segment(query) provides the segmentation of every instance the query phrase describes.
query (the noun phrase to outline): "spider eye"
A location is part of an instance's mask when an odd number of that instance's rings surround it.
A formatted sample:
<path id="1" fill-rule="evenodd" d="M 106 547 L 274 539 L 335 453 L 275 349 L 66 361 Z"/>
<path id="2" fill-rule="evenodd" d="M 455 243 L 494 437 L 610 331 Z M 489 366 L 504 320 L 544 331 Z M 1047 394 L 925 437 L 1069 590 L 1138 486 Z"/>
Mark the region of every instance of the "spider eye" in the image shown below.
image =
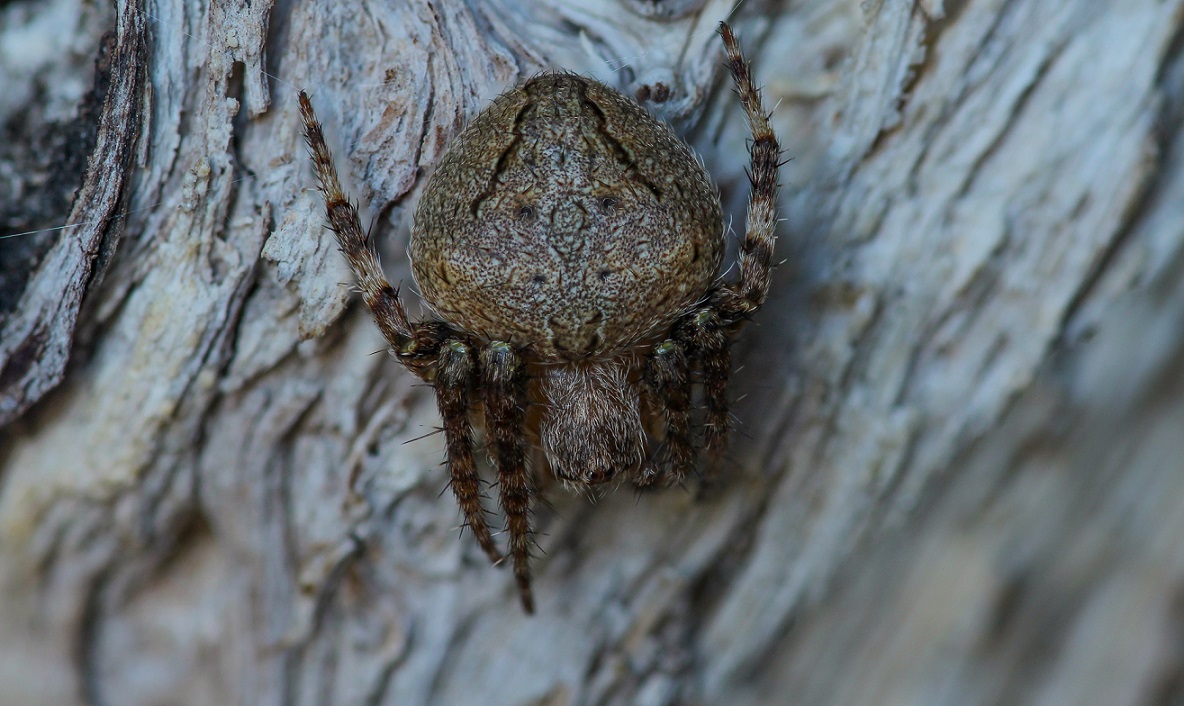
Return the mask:
<path id="1" fill-rule="evenodd" d="M 522 205 L 517 212 L 517 216 L 520 220 L 524 220 L 532 218 L 534 214 L 534 208 L 529 205 Z"/>
<path id="2" fill-rule="evenodd" d="M 609 196 L 601 197 L 599 204 L 601 209 L 607 211 L 614 210 L 618 203 L 617 198 Z"/>

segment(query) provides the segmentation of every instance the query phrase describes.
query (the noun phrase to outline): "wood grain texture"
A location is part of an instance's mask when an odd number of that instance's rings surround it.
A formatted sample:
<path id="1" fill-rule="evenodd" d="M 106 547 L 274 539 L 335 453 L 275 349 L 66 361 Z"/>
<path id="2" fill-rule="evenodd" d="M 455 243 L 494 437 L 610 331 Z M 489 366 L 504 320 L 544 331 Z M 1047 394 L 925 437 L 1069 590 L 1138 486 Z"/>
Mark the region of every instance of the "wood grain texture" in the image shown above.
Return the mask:
<path id="1" fill-rule="evenodd" d="M 105 29 L 143 20 L 151 41 L 135 115 L 142 131 L 130 168 L 100 173 L 132 187 L 119 242 L 100 282 L 85 288 L 63 378 L 0 434 L 0 704 L 965 704 L 1176 704 L 1184 700 L 1184 435 L 1184 139 L 1184 0 L 810 0 L 745 4 L 732 16 L 791 162 L 783 168 L 782 224 L 770 300 L 734 349 L 732 390 L 740 430 L 712 492 L 617 493 L 591 501 L 551 487 L 542 513 L 534 618 L 520 615 L 509 571 L 490 569 L 474 543 L 459 536 L 432 396 L 384 354 L 377 330 L 343 283 L 350 278 L 325 229 L 301 142 L 295 91 L 310 90 L 348 188 L 371 215 L 388 278 L 409 283 L 406 217 L 449 137 L 505 86 L 549 66 L 577 70 L 651 99 L 702 154 L 739 232 L 746 198 L 744 117 L 727 83 L 715 24 L 733 9 L 726 1 L 229 2 L 118 2 L 115 16 L 72 29 L 93 57 Z M 0 50 L 0 72 L 26 81 L 47 105 L 67 94 L 76 65 L 23 62 Z M 0 48 L 26 46 L 66 25 L 0 22 Z M 105 207 L 108 192 L 82 189 L 72 214 Z M 71 228 L 52 247 L 88 251 Z M 13 156 L 0 174 L 34 174 Z M 58 271 L 58 281 L 76 288 L 92 281 Z M 23 118 L 0 103 L 8 124 Z"/>
<path id="2" fill-rule="evenodd" d="M 131 12 L 124 12 L 96 52 L 93 89 L 79 104 L 79 116 L 96 120 L 85 136 L 64 145 L 62 158 L 69 159 L 71 150 L 91 152 L 66 222 L 75 226 L 64 229 L 55 243 L 36 258 L 39 262 L 35 274 L 28 274 L 21 293 L 10 306 L 6 301 L 0 324 L 0 426 L 15 419 L 63 379 L 82 302 L 89 288 L 101 277 L 116 248 L 123 225 L 119 214 L 126 201 L 127 181 L 142 129 L 141 119 L 149 105 L 146 91 L 147 19 L 136 4 Z M 8 34 L 10 47 L 19 52 L 21 26 Z M 61 7 L 51 7 L 46 14 L 60 13 Z M 86 23 L 79 21 L 80 31 L 86 32 Z M 20 244 L 14 243 L 5 245 L 15 251 Z"/>

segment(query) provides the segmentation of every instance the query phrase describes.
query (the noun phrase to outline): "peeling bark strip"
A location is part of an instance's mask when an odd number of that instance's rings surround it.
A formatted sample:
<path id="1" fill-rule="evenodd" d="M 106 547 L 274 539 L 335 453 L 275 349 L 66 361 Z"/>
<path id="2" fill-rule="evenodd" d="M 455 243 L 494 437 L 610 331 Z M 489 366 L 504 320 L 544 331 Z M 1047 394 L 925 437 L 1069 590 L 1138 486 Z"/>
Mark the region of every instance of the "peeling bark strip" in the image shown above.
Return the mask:
<path id="1" fill-rule="evenodd" d="M 109 83 L 100 119 L 96 144 L 67 222 L 78 226 L 63 229 L 34 276 L 29 279 L 16 309 L 0 331 L 0 427 L 11 422 L 63 380 L 81 304 L 91 286 L 98 282 L 118 243 L 123 223 L 117 216 L 124 203 L 129 169 L 149 107 L 150 96 L 145 90 L 148 67 L 148 23 L 141 0 L 130 0 L 118 6 L 114 46 L 105 65 L 96 69 L 95 84 Z"/>

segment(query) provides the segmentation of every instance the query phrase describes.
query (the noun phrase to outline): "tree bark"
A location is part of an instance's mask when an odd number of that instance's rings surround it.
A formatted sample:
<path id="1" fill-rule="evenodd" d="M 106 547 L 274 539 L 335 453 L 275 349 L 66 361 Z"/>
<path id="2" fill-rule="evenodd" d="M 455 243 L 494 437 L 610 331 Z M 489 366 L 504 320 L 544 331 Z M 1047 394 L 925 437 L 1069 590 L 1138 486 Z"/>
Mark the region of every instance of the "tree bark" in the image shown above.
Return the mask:
<path id="1" fill-rule="evenodd" d="M 809 0 L 742 4 L 732 15 L 787 154 L 773 295 L 735 347 L 736 431 L 718 486 L 637 496 L 623 488 L 592 501 L 551 486 L 536 513 L 543 553 L 535 565 L 538 615 L 521 615 L 508 571 L 491 568 L 459 522 L 446 482 L 433 398 L 390 358 L 367 312 L 351 298 L 350 277 L 325 228 L 303 148 L 295 91 L 310 90 L 347 186 L 365 207 L 391 280 L 411 283 L 405 253 L 410 208 L 452 134 L 505 87 L 544 68 L 574 69 L 638 96 L 687 135 L 717 179 L 735 230 L 743 229 L 747 124 L 723 72 L 716 26 L 733 8 L 723 0 L 275 2 L 117 0 L 114 9 L 59 0 L 0 5 L 0 113 L 9 146 L 0 149 L 0 305 L 0 599 L 0 704 L 1075 704 L 1168 706 L 1184 698 L 1184 155 L 1184 0 Z"/>

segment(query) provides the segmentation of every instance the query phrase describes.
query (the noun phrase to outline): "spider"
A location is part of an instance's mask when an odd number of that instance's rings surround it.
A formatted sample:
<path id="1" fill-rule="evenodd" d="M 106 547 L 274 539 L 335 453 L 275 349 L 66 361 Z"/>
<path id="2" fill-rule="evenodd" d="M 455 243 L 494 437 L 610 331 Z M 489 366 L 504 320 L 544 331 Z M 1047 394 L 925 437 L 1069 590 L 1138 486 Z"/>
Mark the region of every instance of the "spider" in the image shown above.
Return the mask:
<path id="1" fill-rule="evenodd" d="M 410 251 L 414 278 L 436 317 L 416 323 L 408 319 L 397 288 L 387 282 L 353 205 L 343 192 L 309 97 L 301 91 L 298 104 L 329 223 L 377 324 L 397 360 L 433 387 L 443 424 L 452 489 L 468 527 L 492 563 L 503 561 L 482 505 L 472 418 L 478 405 L 508 533 L 508 547 L 524 611 L 535 610 L 529 566 L 533 542 L 530 515 L 535 488 L 527 451 L 539 449 L 551 473 L 566 485 L 579 490 L 627 477 L 640 487 L 685 480 L 702 450 L 716 458 L 726 445 L 730 417 L 726 393 L 731 335 L 764 303 L 770 282 L 780 150 L 737 40 L 726 23 L 719 26 L 730 71 L 751 129 L 747 228 L 738 250 L 738 275 L 731 282 L 718 275 L 725 248 L 725 225 L 717 192 L 701 162 L 672 130 L 633 100 L 592 79 L 568 73 L 539 74 L 500 95 L 453 140 L 427 184 L 415 212 Z M 693 421 L 693 408 L 702 399 L 702 425 Z M 651 433 L 661 440 L 661 453 L 650 453 Z"/>

